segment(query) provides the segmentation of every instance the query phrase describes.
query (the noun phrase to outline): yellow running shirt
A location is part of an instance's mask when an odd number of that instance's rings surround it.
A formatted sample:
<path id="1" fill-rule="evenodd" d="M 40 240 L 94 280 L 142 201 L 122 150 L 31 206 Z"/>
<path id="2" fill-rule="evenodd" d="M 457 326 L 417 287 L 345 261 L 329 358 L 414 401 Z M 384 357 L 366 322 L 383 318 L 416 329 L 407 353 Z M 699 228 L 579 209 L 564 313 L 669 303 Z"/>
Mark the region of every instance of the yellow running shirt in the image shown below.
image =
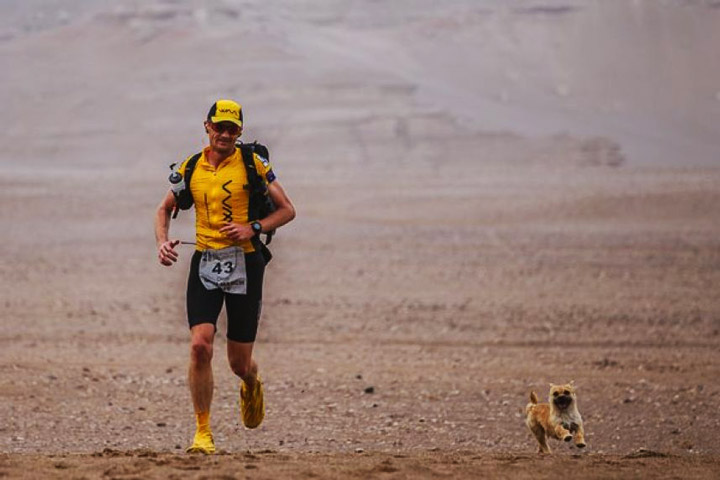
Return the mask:
<path id="1" fill-rule="evenodd" d="M 243 187 L 248 184 L 246 170 L 241 155 L 241 151 L 236 148 L 235 154 L 225 159 L 215 169 L 206 159 L 210 147 L 206 147 L 198 160 L 192 175 L 190 188 L 194 203 L 196 215 L 196 249 L 201 251 L 209 249 L 220 249 L 238 244 L 219 232 L 220 228 L 229 223 L 248 224 L 249 191 Z M 266 183 L 270 183 L 276 178 L 268 161 L 254 153 L 254 160 L 258 174 Z M 251 242 L 247 241 L 239 244 L 245 253 L 249 253 L 255 250 Z M 177 171 L 184 176 L 188 157 Z"/>

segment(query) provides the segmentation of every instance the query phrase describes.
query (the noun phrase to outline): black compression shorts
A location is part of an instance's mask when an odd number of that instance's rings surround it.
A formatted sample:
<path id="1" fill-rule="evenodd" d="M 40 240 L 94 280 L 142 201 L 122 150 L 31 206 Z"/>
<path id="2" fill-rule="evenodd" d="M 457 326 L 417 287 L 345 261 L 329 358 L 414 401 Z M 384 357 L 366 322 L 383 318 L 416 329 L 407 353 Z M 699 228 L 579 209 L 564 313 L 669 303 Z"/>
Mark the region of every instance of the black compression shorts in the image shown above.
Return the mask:
<path id="1" fill-rule="evenodd" d="M 258 251 L 245 254 L 247 281 L 247 294 L 235 294 L 225 293 L 221 289 L 207 290 L 199 278 L 199 265 L 202 253 L 196 250 L 191 260 L 187 289 L 187 310 L 189 327 L 204 323 L 210 323 L 216 326 L 217 320 L 224 302 L 226 307 L 227 317 L 227 339 L 239 342 L 255 342 L 262 302 L 262 288 L 265 264 L 262 254 Z"/>

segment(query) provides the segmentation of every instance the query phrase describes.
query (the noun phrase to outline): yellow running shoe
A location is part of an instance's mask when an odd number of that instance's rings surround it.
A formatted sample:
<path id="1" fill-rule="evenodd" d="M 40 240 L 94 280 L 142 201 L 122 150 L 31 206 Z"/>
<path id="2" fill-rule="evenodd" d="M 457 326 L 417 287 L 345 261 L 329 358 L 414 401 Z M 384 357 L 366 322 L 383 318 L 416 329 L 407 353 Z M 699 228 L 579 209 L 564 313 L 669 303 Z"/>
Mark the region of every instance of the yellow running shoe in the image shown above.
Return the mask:
<path id="1" fill-rule="evenodd" d="M 248 428 L 253 429 L 259 426 L 263 421 L 265 413 L 265 409 L 262 380 L 258 374 L 252 392 L 247 388 L 245 382 L 241 382 L 241 410 L 243 423 Z"/>
<path id="2" fill-rule="evenodd" d="M 204 430 L 200 430 L 196 431 L 194 439 L 192 446 L 188 447 L 186 450 L 187 453 L 201 453 L 206 455 L 210 455 L 215 453 L 215 447 L 213 437 L 211 431 L 208 429 Z"/>

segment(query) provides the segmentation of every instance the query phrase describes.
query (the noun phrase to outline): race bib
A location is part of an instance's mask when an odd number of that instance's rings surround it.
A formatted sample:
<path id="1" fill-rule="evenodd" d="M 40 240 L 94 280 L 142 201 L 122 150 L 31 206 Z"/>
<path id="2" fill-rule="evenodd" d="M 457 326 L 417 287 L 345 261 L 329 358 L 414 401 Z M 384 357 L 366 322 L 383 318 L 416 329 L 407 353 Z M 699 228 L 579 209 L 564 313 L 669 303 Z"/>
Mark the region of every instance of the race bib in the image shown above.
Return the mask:
<path id="1" fill-rule="evenodd" d="M 233 246 L 217 250 L 206 250 L 202 252 L 199 268 L 199 274 L 202 284 L 209 290 L 213 290 L 219 288 L 227 293 L 240 294 L 247 294 L 247 278 L 244 251 L 239 247 Z"/>

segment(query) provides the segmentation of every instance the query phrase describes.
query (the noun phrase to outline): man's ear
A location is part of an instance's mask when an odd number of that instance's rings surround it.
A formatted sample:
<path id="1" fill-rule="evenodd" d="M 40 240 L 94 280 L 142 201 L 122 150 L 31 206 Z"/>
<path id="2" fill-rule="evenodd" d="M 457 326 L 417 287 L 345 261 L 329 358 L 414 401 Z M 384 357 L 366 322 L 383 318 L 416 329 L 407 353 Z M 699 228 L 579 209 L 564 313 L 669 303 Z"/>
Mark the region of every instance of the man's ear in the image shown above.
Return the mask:
<path id="1" fill-rule="evenodd" d="M 207 121 L 204 122 L 205 132 L 208 133 L 209 133 L 208 125 Z"/>

